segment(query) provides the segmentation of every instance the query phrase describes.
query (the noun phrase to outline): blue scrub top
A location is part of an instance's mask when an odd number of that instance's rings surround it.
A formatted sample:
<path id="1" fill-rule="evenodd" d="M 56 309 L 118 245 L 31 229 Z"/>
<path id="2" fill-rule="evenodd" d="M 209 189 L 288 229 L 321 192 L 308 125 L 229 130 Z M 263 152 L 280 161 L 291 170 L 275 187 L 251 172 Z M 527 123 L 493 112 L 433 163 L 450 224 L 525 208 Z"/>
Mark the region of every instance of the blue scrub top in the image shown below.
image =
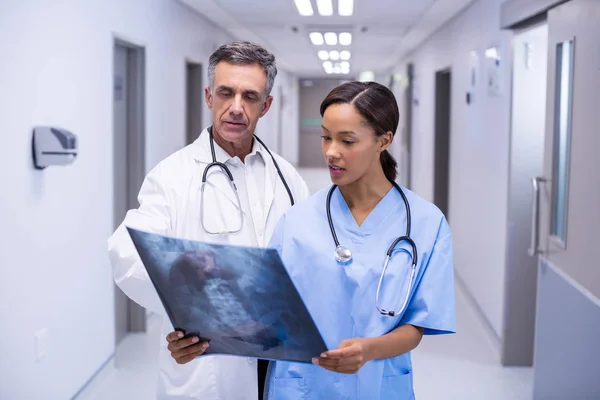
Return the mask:
<path id="1" fill-rule="evenodd" d="M 406 234 L 406 211 L 401 195 L 392 187 L 359 227 L 339 190 L 335 190 L 331 199 L 331 214 L 339 242 L 352 251 L 353 259 L 349 265 L 339 265 L 334 258 L 335 246 L 326 215 L 327 188 L 287 211 L 277 225 L 269 246 L 277 249 L 296 287 L 329 349 L 336 349 L 343 340 L 357 337 L 366 338 L 384 335 L 401 325 L 408 324 L 423 327 L 426 335 L 455 333 L 455 310 L 452 241 L 448 223 L 438 208 L 407 189 L 403 189 L 410 204 L 412 219 L 411 237 L 417 245 L 418 261 L 415 281 L 406 311 L 401 315 L 393 317 L 383 316 L 377 311 L 375 301 L 377 286 L 387 251 L 393 240 Z M 368 362 L 355 374 L 350 375 L 331 372 L 316 365 L 278 361 L 271 364 L 265 397 L 270 400 L 327 399 L 386 399 L 409 400 L 414 398 L 412 368 L 410 353 L 393 358 Z M 380 293 L 380 308 L 397 311 L 401 306 L 407 291 L 411 265 L 410 246 L 402 241 L 393 252 Z"/>

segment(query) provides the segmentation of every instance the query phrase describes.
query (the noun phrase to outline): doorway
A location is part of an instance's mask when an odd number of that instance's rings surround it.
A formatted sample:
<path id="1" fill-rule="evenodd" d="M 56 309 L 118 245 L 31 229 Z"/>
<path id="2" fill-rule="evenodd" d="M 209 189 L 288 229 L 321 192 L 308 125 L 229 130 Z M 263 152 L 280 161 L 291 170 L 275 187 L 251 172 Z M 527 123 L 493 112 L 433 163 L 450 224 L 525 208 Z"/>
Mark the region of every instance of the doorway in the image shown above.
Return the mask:
<path id="1" fill-rule="evenodd" d="M 137 196 L 145 175 L 145 164 L 144 160 L 145 152 L 145 91 L 144 87 L 145 77 L 145 53 L 144 48 L 130 44 L 120 40 L 114 41 L 113 89 L 113 147 L 114 217 L 113 224 L 115 230 L 123 220 L 128 210 L 138 207 Z M 115 283 L 114 297 L 115 303 L 115 340 L 118 345 L 128 332 L 142 332 L 146 330 L 146 315 L 145 310 L 126 296 Z"/>
<path id="2" fill-rule="evenodd" d="M 202 65 L 188 60 L 186 63 L 186 144 L 188 145 L 194 142 L 201 132 L 203 128 L 202 123 L 202 117 L 204 101 L 204 92 L 202 84 Z"/>
<path id="3" fill-rule="evenodd" d="M 590 54 L 597 54 L 598 49 L 600 4 L 597 0 L 571 0 L 548 11 L 548 78 L 546 123 L 542 174 L 535 177 L 539 182 L 539 224 L 531 240 L 539 260 L 534 359 L 533 399 L 598 399 L 600 392 L 600 347 L 598 341 L 600 330 L 600 271 L 598 264 L 597 232 L 600 221 L 600 187 L 598 181 L 600 137 L 597 132 L 600 121 L 598 106 L 600 102 L 600 77 L 597 59 L 590 59 Z M 556 369 L 557 365 L 574 367 Z"/>
<path id="4" fill-rule="evenodd" d="M 537 258 L 528 252 L 532 234 L 533 202 L 532 177 L 541 176 L 543 165 L 544 139 L 545 135 L 548 45 L 548 29 L 546 21 L 516 33 L 513 42 L 511 127 L 509 166 L 509 185 L 505 291 L 501 359 L 504 366 L 532 366 L 533 357 L 537 284 Z"/>
<path id="5" fill-rule="evenodd" d="M 444 214 L 449 221 L 449 185 L 451 120 L 451 69 L 445 69 L 436 73 L 435 100 L 435 139 L 434 162 L 434 203 Z"/>

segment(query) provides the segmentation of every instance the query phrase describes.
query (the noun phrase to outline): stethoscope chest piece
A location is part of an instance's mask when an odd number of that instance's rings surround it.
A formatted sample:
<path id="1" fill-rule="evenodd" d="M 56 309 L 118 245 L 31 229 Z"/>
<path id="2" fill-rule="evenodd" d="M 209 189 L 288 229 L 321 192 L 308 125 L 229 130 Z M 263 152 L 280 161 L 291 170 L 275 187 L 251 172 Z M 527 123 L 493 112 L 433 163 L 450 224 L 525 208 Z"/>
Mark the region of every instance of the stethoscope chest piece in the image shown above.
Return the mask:
<path id="1" fill-rule="evenodd" d="M 377 310 L 384 316 L 394 317 L 402 315 L 406 309 L 415 281 L 417 258 L 417 250 L 415 242 L 410 238 L 411 226 L 411 216 L 409 202 L 399 185 L 394 182 L 391 182 L 402 197 L 406 210 L 406 234 L 398 238 L 392 243 L 387 252 L 377 288 L 375 302 Z M 391 256 L 397 244 L 402 241 L 406 241 L 410 244 L 412 252 L 412 262 L 409 274 L 409 283 L 405 298 L 400 309 L 391 311 L 385 310 L 379 306 L 380 293 L 384 276 L 388 267 Z M 326 213 L 331 233 L 336 247 L 334 251 L 334 256 L 336 261 L 341 264 L 346 264 L 352 261 L 352 254 L 350 250 L 340 244 L 336 234 L 331 215 L 331 197 L 333 192 L 337 186 L 333 184 L 328 193 L 326 203 Z"/>
<path id="2" fill-rule="evenodd" d="M 334 256 L 337 262 L 342 264 L 346 264 L 350 262 L 352 259 L 352 254 L 350 250 L 343 246 L 339 245 L 335 248 L 334 252 Z"/>

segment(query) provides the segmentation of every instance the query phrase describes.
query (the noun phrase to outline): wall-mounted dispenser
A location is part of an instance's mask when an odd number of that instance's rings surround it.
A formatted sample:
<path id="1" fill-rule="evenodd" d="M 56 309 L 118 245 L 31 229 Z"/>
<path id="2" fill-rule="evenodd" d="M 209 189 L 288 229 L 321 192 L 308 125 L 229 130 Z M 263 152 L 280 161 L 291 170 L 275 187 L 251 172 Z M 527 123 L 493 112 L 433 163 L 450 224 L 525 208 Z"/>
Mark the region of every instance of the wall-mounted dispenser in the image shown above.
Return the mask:
<path id="1" fill-rule="evenodd" d="M 33 158 L 35 169 L 43 169 L 49 166 L 56 165 L 68 165 L 72 163 L 76 157 L 78 152 L 77 145 L 77 137 L 72 133 L 61 128 L 47 127 L 35 127 L 33 131 L 32 145 L 33 149 Z"/>

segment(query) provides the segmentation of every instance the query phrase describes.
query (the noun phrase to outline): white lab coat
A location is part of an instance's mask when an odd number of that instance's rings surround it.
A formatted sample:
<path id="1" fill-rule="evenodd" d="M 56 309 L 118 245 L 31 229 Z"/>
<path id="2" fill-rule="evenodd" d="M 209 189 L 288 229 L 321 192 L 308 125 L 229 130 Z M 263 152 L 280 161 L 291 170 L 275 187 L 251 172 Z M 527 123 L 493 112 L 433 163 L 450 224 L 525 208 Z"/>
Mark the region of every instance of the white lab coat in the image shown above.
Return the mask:
<path id="1" fill-rule="evenodd" d="M 109 254 L 113 269 L 115 282 L 128 297 L 145 308 L 163 316 L 162 333 L 160 340 L 158 392 L 156 397 L 160 400 L 192 400 L 257 400 L 257 360 L 227 356 L 212 356 L 200 357 L 185 365 L 178 365 L 171 357 L 165 338 L 173 329 L 156 292 L 124 226 L 185 239 L 245 245 L 257 243 L 261 246 L 266 246 L 280 217 L 290 206 L 290 199 L 270 157 L 261 146 L 266 172 L 264 176 L 264 212 L 267 216 L 263 235 L 252 237 L 243 231 L 237 234 L 207 235 L 200 224 L 201 180 L 204 169 L 212 160 L 206 128 L 195 142 L 170 156 L 158 164 L 146 177 L 139 194 L 140 207 L 128 212 L 123 222 L 108 241 Z M 218 226 L 221 222 L 233 227 L 239 223 L 239 213 L 225 211 L 223 207 L 231 207 L 233 202 L 230 189 L 225 180 L 211 179 L 211 183 L 217 182 L 216 191 L 224 189 L 220 196 L 206 196 L 205 223 Z M 307 186 L 296 170 L 286 161 L 273 153 L 297 204 L 310 195 Z M 223 193 L 231 202 L 224 200 Z M 222 222 L 215 219 L 226 218 Z M 215 143 L 215 149 L 221 150 Z"/>

